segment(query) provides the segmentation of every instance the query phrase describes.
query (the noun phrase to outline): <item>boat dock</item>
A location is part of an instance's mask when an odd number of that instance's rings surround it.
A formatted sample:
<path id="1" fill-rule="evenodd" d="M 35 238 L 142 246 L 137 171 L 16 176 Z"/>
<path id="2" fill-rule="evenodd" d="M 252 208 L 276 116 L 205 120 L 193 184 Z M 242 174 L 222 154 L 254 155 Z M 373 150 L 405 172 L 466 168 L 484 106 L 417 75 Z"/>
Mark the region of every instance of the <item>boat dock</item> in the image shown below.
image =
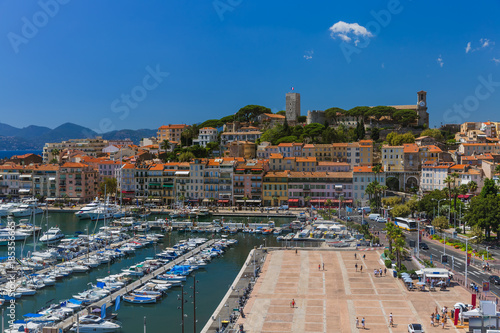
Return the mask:
<path id="1" fill-rule="evenodd" d="M 234 312 L 243 315 L 239 312 L 242 307 L 240 305 L 240 297 L 244 297 L 245 289 L 249 292 L 253 287 L 256 281 L 260 268 L 265 260 L 267 254 L 267 250 L 254 248 L 249 254 L 242 268 L 211 317 L 201 331 L 201 333 L 214 333 L 220 331 L 222 326 L 227 325 L 231 322 L 231 314 Z M 236 315 L 233 320 L 233 322 L 236 318 Z"/>
<path id="2" fill-rule="evenodd" d="M 80 255 L 64 262 L 77 262 L 89 256 L 96 254 L 104 249 L 100 248 L 91 252 Z M 53 265 L 48 265 L 47 267 L 40 270 L 35 270 L 34 273 L 38 274 L 42 274 L 49 273 L 53 270 L 55 266 Z M 112 248 L 118 248 L 122 246 L 124 244 L 130 241 L 130 239 L 127 239 L 108 245 Z M 15 280 L 13 283 L 18 284 L 23 282 L 27 279 L 26 275 L 23 276 Z M 13 282 L 7 282 L 5 283 L 0 285 L 0 289 L 5 288 L 7 288 L 7 284 Z M 32 273 L 28 273 L 26 274 L 30 274 Z"/>
<path id="3" fill-rule="evenodd" d="M 100 308 L 105 303 L 107 308 L 111 306 L 118 296 L 122 296 L 146 283 L 157 276 L 157 275 L 165 273 L 165 272 L 189 257 L 202 251 L 206 248 L 211 246 L 217 241 L 213 239 L 208 241 L 196 248 L 180 256 L 174 260 L 159 268 L 151 273 L 140 278 L 110 295 L 96 302 L 89 305 L 78 313 L 79 316 L 88 315 L 91 308 Z M 54 326 L 44 328 L 43 333 L 58 333 L 62 331 L 67 332 L 76 321 L 77 314 L 72 316 Z"/>

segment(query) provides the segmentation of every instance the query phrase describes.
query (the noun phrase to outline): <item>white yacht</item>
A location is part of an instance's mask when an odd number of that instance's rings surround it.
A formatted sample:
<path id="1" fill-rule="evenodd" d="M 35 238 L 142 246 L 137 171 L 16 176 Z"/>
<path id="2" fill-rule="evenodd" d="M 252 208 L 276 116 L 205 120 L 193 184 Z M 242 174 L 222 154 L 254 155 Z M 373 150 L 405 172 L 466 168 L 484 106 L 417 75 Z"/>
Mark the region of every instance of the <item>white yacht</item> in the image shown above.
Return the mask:
<path id="1" fill-rule="evenodd" d="M 21 204 L 16 208 L 10 211 L 10 215 L 12 215 L 15 217 L 23 217 L 30 216 L 34 214 L 39 214 L 43 213 L 43 211 L 39 206 L 38 208 L 37 200 L 35 199 L 31 199 L 27 200 Z"/>
<path id="2" fill-rule="evenodd" d="M 101 204 L 97 197 L 94 201 L 83 207 L 77 212 L 74 214 L 80 219 L 86 219 L 90 218 L 89 213 L 100 207 L 102 205 Z"/>
<path id="3" fill-rule="evenodd" d="M 11 211 L 15 209 L 19 206 L 19 203 L 6 203 L 0 205 L 0 217 L 4 217 L 10 215 Z"/>
<path id="4" fill-rule="evenodd" d="M 106 320 L 94 315 L 86 315 L 81 317 L 80 318 L 79 323 L 74 324 L 70 331 L 74 332 L 78 330 L 83 333 L 87 332 L 99 332 L 103 333 L 108 332 L 118 332 L 122 328 L 122 324 L 118 321 Z"/>
<path id="5" fill-rule="evenodd" d="M 39 241 L 43 243 L 48 243 L 46 244 L 54 243 L 65 237 L 66 236 L 62 233 L 60 228 L 56 228 L 52 227 L 40 237 Z"/>
<path id="6" fill-rule="evenodd" d="M 24 240 L 29 237 L 32 236 L 32 233 L 28 233 L 21 231 L 15 230 L 13 234 L 15 242 L 16 241 L 20 241 Z M 10 232 L 11 231 L 7 228 L 2 228 L 4 229 L 0 229 L 0 239 L 3 239 L 10 240 L 12 235 Z"/>

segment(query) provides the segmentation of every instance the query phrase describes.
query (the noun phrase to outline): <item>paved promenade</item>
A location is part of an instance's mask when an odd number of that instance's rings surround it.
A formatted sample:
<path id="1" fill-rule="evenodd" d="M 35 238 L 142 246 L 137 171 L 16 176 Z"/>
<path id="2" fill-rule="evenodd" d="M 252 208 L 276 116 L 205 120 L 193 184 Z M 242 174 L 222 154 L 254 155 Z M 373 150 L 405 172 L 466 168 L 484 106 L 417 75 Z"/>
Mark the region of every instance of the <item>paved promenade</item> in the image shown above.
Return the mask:
<path id="1" fill-rule="evenodd" d="M 246 318 L 239 318 L 238 323 L 243 323 L 245 332 L 275 333 L 280 332 L 356 332 L 363 329 L 356 328 L 356 318 L 365 318 L 367 330 L 371 332 L 407 332 L 408 323 L 422 323 L 426 332 L 443 332 L 441 327 L 430 327 L 430 315 L 437 307 L 440 312 L 444 305 L 451 309 L 456 302 L 470 303 L 470 294 L 461 287 L 455 286 L 446 291 L 424 292 L 407 290 L 400 280 L 392 277 L 392 273 L 382 277 L 374 277 L 374 268 L 383 268 L 379 258 L 381 251 L 361 251 L 299 250 L 297 254 L 292 250 L 270 251 L 263 266 L 261 276 L 258 280 L 247 304 L 244 309 Z M 444 330 L 454 332 L 465 332 L 455 328 L 449 319 Z M 389 316 L 391 312 L 394 319 L 394 327 L 389 327 Z M 363 267 L 363 272 L 355 269 L 355 263 Z M 325 268 L 318 269 L 318 265 L 325 263 Z M 296 302 L 295 307 L 291 307 L 292 298 Z M 353 258 L 356 252 L 357 259 Z"/>

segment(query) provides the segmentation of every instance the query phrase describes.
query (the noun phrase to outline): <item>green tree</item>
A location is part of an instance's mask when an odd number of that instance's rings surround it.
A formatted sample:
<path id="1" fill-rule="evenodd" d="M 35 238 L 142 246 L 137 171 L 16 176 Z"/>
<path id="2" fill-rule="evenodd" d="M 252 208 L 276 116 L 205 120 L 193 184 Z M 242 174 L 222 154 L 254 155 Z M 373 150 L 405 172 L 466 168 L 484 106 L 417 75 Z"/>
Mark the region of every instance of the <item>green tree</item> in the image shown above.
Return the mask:
<path id="1" fill-rule="evenodd" d="M 110 194 L 115 194 L 117 189 L 117 179 L 115 178 L 104 178 L 102 182 L 101 182 L 99 186 L 100 190 L 100 193 L 109 195 Z"/>
<path id="2" fill-rule="evenodd" d="M 426 213 L 427 216 L 434 216 L 435 212 L 437 212 L 438 208 L 438 204 L 439 200 L 445 199 L 446 197 L 443 191 L 437 190 L 435 190 L 423 196 L 423 198 L 419 201 L 418 206 L 418 210 Z"/>
<path id="3" fill-rule="evenodd" d="M 466 224 L 472 227 L 477 225 L 484 231 L 486 237 L 491 237 L 491 231 L 495 231 L 497 234 L 497 239 L 500 239 L 499 235 L 500 227 L 500 197 L 495 194 L 490 194 L 485 197 L 479 196 L 473 197 L 470 202 L 469 206 L 464 215 L 464 220 Z"/>
<path id="4" fill-rule="evenodd" d="M 297 122 L 300 123 L 306 123 L 307 121 L 307 116 L 298 116 L 297 118 Z"/>
<path id="5" fill-rule="evenodd" d="M 413 110 L 396 110 L 392 115 L 392 120 L 395 122 L 403 124 L 410 124 L 415 123 L 415 122 L 418 118 L 418 117 L 417 113 Z"/>
<path id="6" fill-rule="evenodd" d="M 380 129 L 377 127 L 372 127 L 371 129 L 370 138 L 374 141 L 378 141 L 380 138 Z"/>
<path id="7" fill-rule="evenodd" d="M 338 118 L 337 114 L 341 114 L 339 115 L 345 114 L 346 111 L 343 109 L 335 107 L 330 108 L 325 110 L 325 120 L 330 124 L 336 124 L 337 122 L 337 118 Z"/>
<path id="8" fill-rule="evenodd" d="M 422 131 L 420 135 L 421 136 L 428 136 L 434 138 L 436 141 L 443 142 L 446 140 L 439 129 L 427 129 L 423 131 Z"/>
<path id="9" fill-rule="evenodd" d="M 392 253 L 392 247 L 393 241 L 397 233 L 398 229 L 394 223 L 392 222 L 387 222 L 385 225 L 384 231 L 386 231 L 386 236 L 389 243 L 389 252 Z"/>
<path id="10" fill-rule="evenodd" d="M 394 247 L 396 252 L 397 264 L 398 270 L 401 270 L 402 259 L 406 251 L 405 248 L 406 243 L 405 236 L 402 232 L 401 229 L 397 229 L 394 239 Z"/>
<path id="11" fill-rule="evenodd" d="M 168 140 L 163 140 L 161 144 L 160 145 L 160 149 L 164 150 L 165 151 L 169 150 L 171 145 L 170 146 L 170 141 Z"/>
<path id="12" fill-rule="evenodd" d="M 382 199 L 382 201 L 383 207 L 387 208 L 389 207 L 393 207 L 402 203 L 402 198 L 397 196 L 392 196 L 394 197 L 387 197 Z"/>
<path id="13" fill-rule="evenodd" d="M 409 207 L 405 204 L 402 204 L 394 206 L 390 212 L 393 217 L 407 217 L 409 216 L 411 212 Z"/>
<path id="14" fill-rule="evenodd" d="M 481 191 L 480 196 L 484 198 L 488 196 L 489 195 L 497 195 L 498 191 L 498 187 L 496 185 L 494 180 L 493 179 L 485 178 L 483 187 Z"/>
<path id="15" fill-rule="evenodd" d="M 476 182 L 472 181 L 467 184 L 468 188 L 468 190 L 472 193 L 473 193 L 477 190 L 478 186 Z"/>
<path id="16" fill-rule="evenodd" d="M 281 115 L 286 116 L 286 111 L 284 110 L 280 110 L 282 111 L 279 111 L 275 114 L 277 114 Z"/>
<path id="17" fill-rule="evenodd" d="M 445 229 L 448 229 L 449 227 L 449 222 L 446 216 L 436 216 L 432 221 L 432 225 L 441 232 Z"/>
<path id="18" fill-rule="evenodd" d="M 239 110 L 236 114 L 236 119 L 242 120 L 240 119 L 242 119 L 247 122 L 254 121 L 256 121 L 258 116 L 264 113 L 272 113 L 270 109 L 266 107 L 258 105 L 247 105 Z"/>
<path id="19" fill-rule="evenodd" d="M 197 157 L 191 152 L 188 151 L 181 153 L 178 158 L 179 162 L 188 162 L 192 160 Z"/>

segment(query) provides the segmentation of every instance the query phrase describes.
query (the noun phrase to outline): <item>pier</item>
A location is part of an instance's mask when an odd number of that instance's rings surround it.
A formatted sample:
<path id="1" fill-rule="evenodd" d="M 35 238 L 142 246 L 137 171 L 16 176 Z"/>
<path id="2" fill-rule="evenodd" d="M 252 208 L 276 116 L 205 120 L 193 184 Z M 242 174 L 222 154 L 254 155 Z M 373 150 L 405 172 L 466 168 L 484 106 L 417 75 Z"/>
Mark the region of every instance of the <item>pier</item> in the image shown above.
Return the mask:
<path id="1" fill-rule="evenodd" d="M 77 262 L 89 256 L 96 254 L 101 251 L 103 250 L 103 248 L 99 248 L 99 249 L 81 255 L 65 261 L 66 262 Z M 49 273 L 53 270 L 54 270 L 55 265 L 47 265 L 47 267 L 40 270 L 34 270 L 34 273 L 38 274 L 42 274 Z M 109 245 L 109 246 L 114 249 L 114 248 L 118 248 L 122 246 L 124 244 L 130 241 L 132 238 L 113 243 Z M 27 277 L 28 276 L 24 275 L 23 276 L 17 279 L 13 282 L 17 285 L 25 281 L 26 281 Z M 5 288 L 7 288 L 7 284 L 12 282 L 7 282 L 5 283 L 0 285 L 0 289 Z M 28 274 L 33 274 L 31 273 L 25 273 Z"/>
<path id="2" fill-rule="evenodd" d="M 118 296 L 122 296 L 131 291 L 134 290 L 142 285 L 155 278 L 157 275 L 162 274 L 176 265 L 180 263 L 189 257 L 202 251 L 206 248 L 212 246 L 217 240 L 209 240 L 198 247 L 186 253 L 149 274 L 140 278 L 133 282 L 125 286 L 121 289 L 106 297 L 96 302 L 89 305 L 84 309 L 78 312 L 79 317 L 88 314 L 91 308 L 99 308 L 104 304 L 106 304 L 106 308 L 110 307 L 114 302 Z M 76 321 L 77 314 L 75 314 L 54 326 L 44 328 L 43 333 L 59 333 L 61 330 L 65 332 L 69 330 Z"/>
<path id="3" fill-rule="evenodd" d="M 246 288 L 252 289 L 256 281 L 256 278 L 265 259 L 267 254 L 267 250 L 254 248 L 249 254 L 243 266 L 232 284 L 209 320 L 200 332 L 203 333 L 214 333 L 222 328 L 222 326 L 230 324 L 230 317 L 233 312 L 237 313 L 241 316 L 242 314 L 239 312 L 241 308 L 239 301 Z"/>

